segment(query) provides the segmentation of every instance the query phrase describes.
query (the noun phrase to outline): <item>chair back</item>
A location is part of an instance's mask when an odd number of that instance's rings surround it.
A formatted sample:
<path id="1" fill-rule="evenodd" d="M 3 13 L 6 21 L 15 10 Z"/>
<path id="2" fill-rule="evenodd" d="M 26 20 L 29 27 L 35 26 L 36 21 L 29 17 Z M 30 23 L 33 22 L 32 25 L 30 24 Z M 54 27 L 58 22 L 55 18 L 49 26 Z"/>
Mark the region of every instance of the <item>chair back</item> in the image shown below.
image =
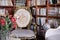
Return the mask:
<path id="1" fill-rule="evenodd" d="M 56 28 L 57 29 L 51 29 L 47 30 L 46 34 L 45 35 L 45 39 L 48 40 L 60 40 L 60 30 Z"/>
<path id="2" fill-rule="evenodd" d="M 17 11 L 14 16 L 16 19 L 16 20 L 18 27 L 26 27 L 29 23 L 31 19 L 31 16 L 29 12 L 25 9 L 21 9 L 17 10 Z"/>

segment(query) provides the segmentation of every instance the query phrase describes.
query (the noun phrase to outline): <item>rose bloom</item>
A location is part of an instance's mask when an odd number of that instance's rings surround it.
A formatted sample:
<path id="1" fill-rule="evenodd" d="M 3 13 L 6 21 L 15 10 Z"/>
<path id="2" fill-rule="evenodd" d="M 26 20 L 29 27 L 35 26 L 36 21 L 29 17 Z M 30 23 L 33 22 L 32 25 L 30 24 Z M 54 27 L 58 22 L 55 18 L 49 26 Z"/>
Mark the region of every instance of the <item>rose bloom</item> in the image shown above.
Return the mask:
<path id="1" fill-rule="evenodd" d="M 16 21 L 14 17 L 12 17 L 11 20 L 13 22 L 15 22 Z"/>
<path id="2" fill-rule="evenodd" d="M 4 26 L 5 24 L 5 19 L 2 18 L 1 21 L 1 25 Z"/>

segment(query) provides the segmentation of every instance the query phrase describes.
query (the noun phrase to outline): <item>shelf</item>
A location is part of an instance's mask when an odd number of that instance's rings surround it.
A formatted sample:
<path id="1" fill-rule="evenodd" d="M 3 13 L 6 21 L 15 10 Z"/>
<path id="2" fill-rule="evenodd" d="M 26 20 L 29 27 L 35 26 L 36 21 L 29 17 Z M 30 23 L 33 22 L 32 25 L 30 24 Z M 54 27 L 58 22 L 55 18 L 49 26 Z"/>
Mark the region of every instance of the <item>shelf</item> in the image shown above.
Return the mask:
<path id="1" fill-rule="evenodd" d="M 60 18 L 59 16 L 48 16 L 48 18 L 58 18 L 56 19 Z"/>
<path id="2" fill-rule="evenodd" d="M 34 6 L 31 6 L 36 8 L 36 6 L 42 8 L 46 7 L 46 5 L 38 5 Z"/>
<path id="3" fill-rule="evenodd" d="M 60 18 L 60 16 L 48 16 L 49 19 L 50 18 L 58 18 L 56 19 Z M 36 15 L 36 17 L 47 17 L 47 16 L 40 15 Z"/>
<path id="4" fill-rule="evenodd" d="M 60 7 L 60 4 L 58 4 L 56 5 Z"/>
<path id="5" fill-rule="evenodd" d="M 36 17 L 45 17 L 47 16 L 41 15 L 36 15 Z"/>
<path id="6" fill-rule="evenodd" d="M 47 5 L 36 5 L 34 6 L 30 6 L 33 7 L 37 8 L 35 7 L 38 6 L 36 7 L 42 8 L 47 7 Z M 49 4 L 48 6 L 53 7 L 60 7 L 60 4 Z"/>
<path id="7" fill-rule="evenodd" d="M 15 6 L 0 6 L 0 8 L 13 8 Z"/>

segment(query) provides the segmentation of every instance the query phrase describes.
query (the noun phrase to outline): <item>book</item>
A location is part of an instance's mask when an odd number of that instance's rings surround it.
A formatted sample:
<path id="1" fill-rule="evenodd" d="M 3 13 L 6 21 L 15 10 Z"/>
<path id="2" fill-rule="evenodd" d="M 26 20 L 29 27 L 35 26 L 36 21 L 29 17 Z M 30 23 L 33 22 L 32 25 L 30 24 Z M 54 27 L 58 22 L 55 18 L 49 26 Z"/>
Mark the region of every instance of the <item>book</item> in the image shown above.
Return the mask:
<path id="1" fill-rule="evenodd" d="M 42 27 L 44 23 L 45 25 L 45 22 L 46 18 L 44 17 L 39 18 L 41 19 L 41 25 Z"/>
<path id="2" fill-rule="evenodd" d="M 41 10 L 38 8 L 37 9 L 37 15 L 40 15 L 39 11 Z"/>
<path id="3" fill-rule="evenodd" d="M 60 19 L 57 19 L 58 23 L 59 26 L 60 24 Z"/>
<path id="4" fill-rule="evenodd" d="M 46 16 L 46 8 L 41 8 L 39 13 L 41 14 L 39 15 L 43 15 Z"/>
<path id="5" fill-rule="evenodd" d="M 57 4 L 60 4 L 60 0 L 57 0 Z"/>
<path id="6" fill-rule="evenodd" d="M 59 11 L 59 15 L 60 13 L 60 8 L 58 9 Z"/>
<path id="7" fill-rule="evenodd" d="M 40 25 L 40 17 L 36 18 L 38 20 L 36 20 L 38 25 Z"/>
<path id="8" fill-rule="evenodd" d="M 31 0 L 31 6 L 35 6 L 36 5 L 35 1 L 37 0 Z"/>
<path id="9" fill-rule="evenodd" d="M 40 5 L 40 1 L 42 0 L 37 0 L 37 5 Z"/>
<path id="10" fill-rule="evenodd" d="M 52 1 L 53 0 L 48 0 L 49 2 L 49 4 L 53 4 Z"/>
<path id="11" fill-rule="evenodd" d="M 36 8 L 34 8 L 30 7 L 32 15 L 36 15 Z"/>
<path id="12" fill-rule="evenodd" d="M 59 17 L 60 15 L 60 8 L 58 8 L 58 13 L 57 13 Z"/>
<path id="13" fill-rule="evenodd" d="M 33 16 L 32 20 L 32 24 L 35 24 L 35 18 Z"/>

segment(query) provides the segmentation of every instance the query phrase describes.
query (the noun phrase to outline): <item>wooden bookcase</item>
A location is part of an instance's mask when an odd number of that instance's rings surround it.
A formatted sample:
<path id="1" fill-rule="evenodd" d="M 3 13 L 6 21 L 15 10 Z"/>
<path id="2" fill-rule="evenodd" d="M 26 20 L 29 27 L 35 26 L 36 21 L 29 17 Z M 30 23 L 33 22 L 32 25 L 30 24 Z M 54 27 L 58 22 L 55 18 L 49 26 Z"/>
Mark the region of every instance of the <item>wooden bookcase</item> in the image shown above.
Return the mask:
<path id="1" fill-rule="evenodd" d="M 59 8 L 60 7 L 60 3 L 53 4 L 49 4 L 48 1 L 50 0 L 46 0 L 46 4 L 44 5 L 37 5 L 37 0 L 35 0 L 35 5 L 31 6 L 30 7 L 31 0 L 27 0 L 27 3 L 28 7 L 36 8 L 36 15 L 34 15 L 35 19 L 39 17 L 45 17 L 47 21 L 49 19 L 47 18 L 52 18 L 59 19 L 60 17 L 60 16 L 49 16 L 48 13 L 48 9 L 51 7 L 55 7 Z M 37 15 L 37 10 L 38 8 L 42 9 L 40 8 L 46 8 L 46 16 L 42 15 Z M 36 22 L 37 22 L 37 19 L 35 23 L 38 25 Z M 33 14 L 33 13 L 32 12 L 32 14 Z"/>
<path id="2" fill-rule="evenodd" d="M 37 0 L 35 0 L 35 5 L 31 6 L 32 4 L 31 2 L 32 2 L 32 0 L 27 0 L 27 6 L 28 8 L 31 7 L 31 8 L 35 8 L 35 16 L 33 12 L 31 12 L 32 13 L 32 15 L 35 18 L 35 22 L 34 23 L 32 23 L 32 25 L 36 25 L 36 27 L 34 26 L 36 28 L 38 33 L 42 31 L 44 33 L 44 31 L 42 27 L 43 25 L 41 25 L 42 23 L 40 23 L 40 25 L 39 24 L 37 24 L 37 22 L 38 21 L 37 18 L 41 17 L 40 18 L 46 18 L 45 22 L 47 20 L 48 21 L 49 19 L 56 19 L 59 23 L 58 25 L 60 25 L 60 21 L 59 20 L 60 20 L 60 16 L 59 13 L 58 13 L 60 11 L 59 8 L 60 8 L 60 3 L 52 4 L 49 3 L 50 0 L 47 0 L 45 1 L 46 4 L 45 5 L 37 5 Z M 54 7 L 58 9 L 58 12 L 57 12 L 56 16 L 53 15 L 53 16 L 52 16 L 48 14 L 50 12 L 48 11 L 50 7 Z M 40 15 L 37 10 L 39 8 L 40 10 L 41 8 L 46 8 L 46 15 Z M 38 16 L 37 14 L 39 14 Z M 38 35 L 40 35 L 39 33 Z M 36 23 L 34 24 L 34 23 Z M 57 0 L 58 1 L 58 0 Z M 31 9 L 32 10 L 32 9 Z M 58 15 L 59 15 L 59 16 Z M 41 22 L 41 21 L 40 21 Z M 43 31 L 42 30 L 43 30 Z M 44 35 L 44 34 L 43 34 Z"/>

